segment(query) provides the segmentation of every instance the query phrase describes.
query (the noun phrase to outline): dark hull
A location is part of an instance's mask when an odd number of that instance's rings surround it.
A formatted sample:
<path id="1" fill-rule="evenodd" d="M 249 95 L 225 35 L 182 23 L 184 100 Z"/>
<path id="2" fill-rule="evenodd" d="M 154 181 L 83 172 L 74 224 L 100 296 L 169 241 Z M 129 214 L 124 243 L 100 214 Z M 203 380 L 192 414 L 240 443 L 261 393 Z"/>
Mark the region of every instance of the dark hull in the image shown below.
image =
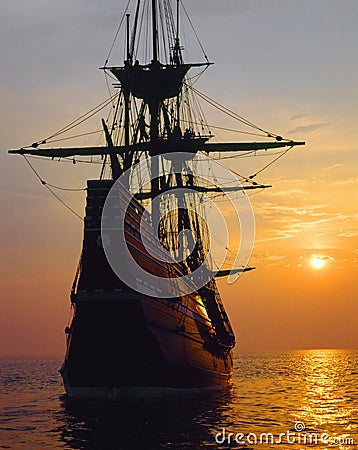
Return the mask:
<path id="1" fill-rule="evenodd" d="M 227 385 L 232 374 L 232 355 L 231 346 L 219 341 L 205 307 L 205 293 L 188 295 L 180 299 L 163 299 L 145 295 L 129 289 L 113 273 L 98 242 L 98 221 L 105 197 L 110 186 L 109 182 L 89 182 L 81 275 L 73 297 L 75 312 L 67 338 L 67 354 L 61 371 L 68 396 L 77 397 L 94 397 L 106 398 L 155 396 L 164 394 L 198 391 L 205 389 L 217 389 Z M 127 236 L 128 242 L 138 251 L 142 251 L 140 243 Z M 146 261 L 148 266 L 155 267 L 152 261 Z"/>
<path id="2" fill-rule="evenodd" d="M 208 345 L 200 335 L 209 330 L 208 325 L 201 324 L 192 317 L 195 313 L 189 314 L 184 318 L 182 313 L 163 301 L 150 298 L 133 298 L 82 302 L 77 309 L 69 344 L 69 349 L 62 372 L 68 394 L 76 396 L 116 396 L 115 392 L 128 387 L 147 388 L 149 394 L 155 392 L 154 388 L 168 388 L 168 392 L 183 389 L 194 389 L 224 386 L 228 383 L 232 370 L 232 357 L 230 352 L 220 355 L 215 355 L 204 347 Z M 179 330 L 177 324 L 185 320 L 185 330 Z"/>

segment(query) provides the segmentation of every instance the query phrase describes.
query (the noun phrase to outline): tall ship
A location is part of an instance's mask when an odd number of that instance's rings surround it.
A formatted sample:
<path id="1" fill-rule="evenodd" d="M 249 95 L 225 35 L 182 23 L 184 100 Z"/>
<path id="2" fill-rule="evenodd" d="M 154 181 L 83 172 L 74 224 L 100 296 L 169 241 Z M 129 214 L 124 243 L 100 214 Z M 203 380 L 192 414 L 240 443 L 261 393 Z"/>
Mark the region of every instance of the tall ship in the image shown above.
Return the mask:
<path id="1" fill-rule="evenodd" d="M 216 262 L 211 251 L 212 232 L 208 222 L 212 210 L 205 207 L 220 195 L 229 196 L 241 202 L 248 198 L 245 191 L 269 187 L 256 181 L 253 176 L 241 176 L 239 180 L 215 161 L 218 155 L 223 159 L 255 154 L 261 150 L 274 150 L 274 161 L 294 146 L 303 144 L 266 131 L 231 111 L 198 90 L 195 83 L 211 64 L 204 52 L 202 61 L 185 62 L 181 37 L 182 21 L 191 23 L 181 0 L 138 0 L 128 2 L 116 35 L 123 36 L 124 62 L 120 65 L 109 65 L 108 58 L 102 70 L 108 75 L 114 92 L 108 100 L 47 139 L 42 139 L 27 147 L 8 151 L 12 154 L 23 155 L 35 171 L 31 158 L 36 157 L 100 163 L 99 179 L 87 181 L 87 193 L 82 252 L 70 295 L 73 314 L 70 325 L 66 329 L 66 353 L 61 372 L 67 396 L 78 398 L 126 398 L 220 389 L 228 385 L 233 372 L 233 352 L 235 337 L 216 284 L 217 277 L 233 277 L 252 268 L 246 266 L 250 254 L 243 229 L 240 234 L 247 256 L 235 260 L 231 268 Z M 249 129 L 248 134 L 261 136 L 250 142 L 216 142 L 213 130 L 204 117 L 202 102 L 215 107 Z M 99 122 L 103 133 L 103 145 L 56 147 L 49 145 L 61 134 L 71 131 L 96 113 L 102 113 L 104 106 L 109 106 L 110 114 Z"/>

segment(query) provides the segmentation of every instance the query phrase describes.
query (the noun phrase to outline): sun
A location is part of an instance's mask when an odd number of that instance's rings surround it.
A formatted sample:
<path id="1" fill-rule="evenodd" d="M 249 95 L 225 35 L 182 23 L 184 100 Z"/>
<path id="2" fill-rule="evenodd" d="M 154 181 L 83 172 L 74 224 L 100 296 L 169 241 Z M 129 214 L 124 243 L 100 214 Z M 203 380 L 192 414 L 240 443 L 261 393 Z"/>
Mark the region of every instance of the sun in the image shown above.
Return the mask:
<path id="1" fill-rule="evenodd" d="M 320 269 L 324 267 L 326 263 L 326 261 L 322 258 L 312 254 L 310 262 L 312 266 L 316 269 Z"/>

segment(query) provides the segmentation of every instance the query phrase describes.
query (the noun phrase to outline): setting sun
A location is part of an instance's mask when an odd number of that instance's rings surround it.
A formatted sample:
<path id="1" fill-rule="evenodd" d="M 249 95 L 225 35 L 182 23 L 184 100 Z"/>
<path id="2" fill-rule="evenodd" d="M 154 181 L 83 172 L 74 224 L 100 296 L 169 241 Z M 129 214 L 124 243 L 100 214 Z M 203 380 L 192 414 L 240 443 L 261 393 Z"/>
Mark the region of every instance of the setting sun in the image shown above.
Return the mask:
<path id="1" fill-rule="evenodd" d="M 312 255 L 311 260 L 311 265 L 316 269 L 320 269 L 324 267 L 326 263 L 326 261 L 320 257 L 316 256 L 317 255 Z"/>

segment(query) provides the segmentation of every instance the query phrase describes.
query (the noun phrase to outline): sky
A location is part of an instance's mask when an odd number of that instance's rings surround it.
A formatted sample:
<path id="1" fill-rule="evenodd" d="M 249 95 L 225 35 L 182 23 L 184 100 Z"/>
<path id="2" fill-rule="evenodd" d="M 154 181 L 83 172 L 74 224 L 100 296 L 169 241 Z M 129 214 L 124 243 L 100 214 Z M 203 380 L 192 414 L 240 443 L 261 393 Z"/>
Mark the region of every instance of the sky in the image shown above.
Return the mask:
<path id="1" fill-rule="evenodd" d="M 274 186 L 251 197 L 256 223 L 256 241 L 250 263 L 256 270 L 243 275 L 232 285 L 221 279 L 219 288 L 237 337 L 236 351 L 269 351 L 314 348 L 358 348 L 357 318 L 358 266 L 358 139 L 355 134 L 358 116 L 358 33 L 357 28 L 358 4 L 356 0 L 198 0 L 184 3 L 208 56 L 215 63 L 195 86 L 238 113 L 273 132 L 295 140 L 306 140 L 306 146 L 296 148 L 259 175 L 258 181 Z M 0 170 L 1 174 L 0 356 L 64 354 L 64 331 L 69 315 L 69 294 L 81 249 L 82 222 L 54 199 L 34 175 L 22 157 L 8 155 L 6 150 L 30 144 L 58 129 L 108 97 L 106 84 L 99 68 L 105 61 L 126 2 L 121 0 L 2 0 L 0 17 L 1 101 Z M 86 178 L 96 177 L 98 169 L 59 162 L 36 161 L 36 168 L 49 183 L 70 188 L 83 188 Z M 232 169 L 245 173 L 263 166 L 268 159 L 264 156 L 254 161 L 230 161 Z M 60 194 L 81 216 L 84 208 L 84 193 Z M 236 125 L 208 110 L 208 122 L 231 128 Z M 216 134 L 217 140 L 234 140 L 239 136 L 221 131 Z M 123 58 L 118 50 L 117 64 Z"/>

